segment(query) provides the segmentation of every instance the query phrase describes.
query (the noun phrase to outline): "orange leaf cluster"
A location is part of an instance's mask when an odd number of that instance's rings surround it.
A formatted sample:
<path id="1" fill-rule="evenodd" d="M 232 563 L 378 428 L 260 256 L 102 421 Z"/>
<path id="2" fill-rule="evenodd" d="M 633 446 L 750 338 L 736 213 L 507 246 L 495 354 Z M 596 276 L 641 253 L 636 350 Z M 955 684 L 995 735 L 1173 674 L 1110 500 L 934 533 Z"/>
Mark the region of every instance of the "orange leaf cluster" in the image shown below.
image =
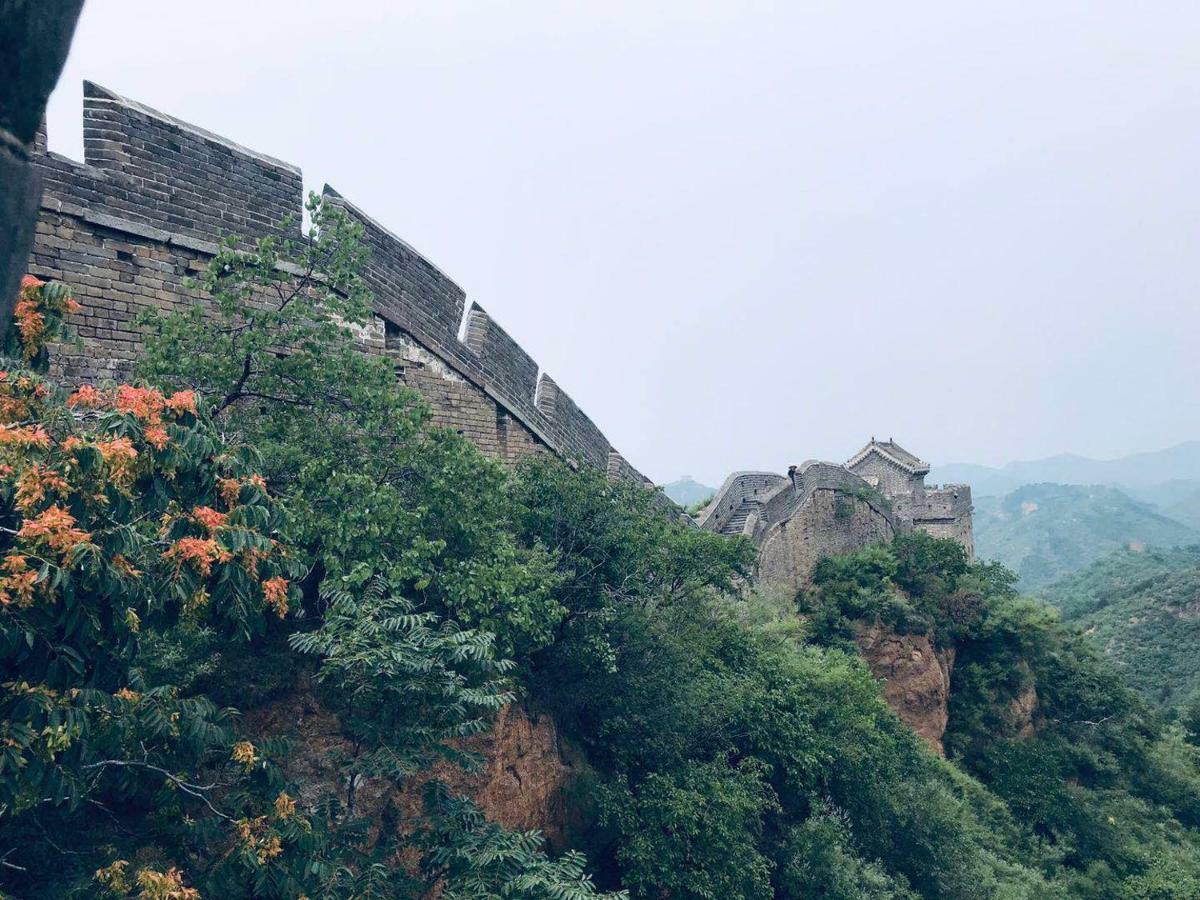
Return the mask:
<path id="1" fill-rule="evenodd" d="M 161 451 L 169 444 L 169 436 L 165 428 L 161 425 L 147 425 L 144 430 L 144 436 L 147 442 L 152 445 L 155 449 Z"/>
<path id="2" fill-rule="evenodd" d="M 127 487 L 132 483 L 134 475 L 134 467 L 138 454 L 130 439 L 126 437 L 118 437 L 103 441 L 97 441 L 96 447 L 107 465 L 113 480 L 118 486 Z"/>
<path id="3" fill-rule="evenodd" d="M 194 391 L 186 390 L 173 393 L 165 402 L 166 406 L 178 416 L 188 413 L 195 415 L 197 414 L 197 396 Z"/>
<path id="4" fill-rule="evenodd" d="M 69 407 L 88 409 L 101 407 L 104 403 L 104 396 L 94 387 L 86 384 L 81 386 L 68 398 L 67 403 Z"/>
<path id="5" fill-rule="evenodd" d="M 157 450 L 164 450 L 170 441 L 164 417 L 169 412 L 177 418 L 187 413 L 197 415 L 197 394 L 193 391 L 179 391 L 168 397 L 156 390 L 128 385 L 120 385 L 110 397 L 90 385 L 82 385 L 66 401 L 70 407 L 78 409 L 99 409 L 107 407 L 121 413 L 131 415 L 143 425 L 145 441 Z"/>
<path id="6" fill-rule="evenodd" d="M 142 573 L 122 554 L 115 554 L 111 559 L 111 567 L 123 576 L 129 578 L 139 578 Z"/>
<path id="7" fill-rule="evenodd" d="M 45 330 L 45 317 L 40 308 L 40 288 L 46 283 L 30 276 L 25 276 L 22 280 L 21 290 L 13 314 L 21 339 L 25 358 L 30 361 L 36 356 L 42 345 L 41 340 Z"/>
<path id="8" fill-rule="evenodd" d="M 0 426 L 0 446 L 6 446 L 15 448 L 19 450 L 30 449 L 48 450 L 52 442 L 47 432 L 40 426 Z"/>
<path id="9" fill-rule="evenodd" d="M 66 555 L 78 545 L 91 539 L 91 534 L 74 527 L 77 521 L 65 508 L 54 505 L 45 510 L 36 517 L 25 521 L 18 533 L 18 538 L 35 544 L 42 545 L 61 555 Z"/>
<path id="10" fill-rule="evenodd" d="M 197 890 L 183 885 L 183 875 L 177 867 L 171 867 L 165 873 L 152 869 L 146 868 L 139 870 L 136 877 L 138 885 L 141 889 L 141 896 L 150 900 L 200 900 L 201 895 Z"/>
<path id="11" fill-rule="evenodd" d="M 0 567 L 6 574 L 0 578 L 0 606 L 7 606 L 15 600 L 19 606 L 26 607 L 32 605 L 34 588 L 37 582 L 37 572 L 31 569 L 25 556 L 15 553 L 6 557 Z"/>
<path id="12" fill-rule="evenodd" d="M 15 500 L 16 506 L 23 512 L 27 512 L 44 500 L 48 492 L 64 498 L 68 494 L 70 487 L 65 478 L 55 470 L 35 463 L 23 472 L 18 479 Z"/>
<path id="13" fill-rule="evenodd" d="M 286 821 L 296 814 L 296 801 L 289 796 L 286 792 L 281 792 L 276 799 L 274 805 L 274 814 L 277 819 Z"/>
<path id="14" fill-rule="evenodd" d="M 192 512 L 192 518 L 212 535 L 220 528 L 225 526 L 228 517 L 227 513 L 222 513 L 207 506 L 196 506 Z"/>
<path id="15" fill-rule="evenodd" d="M 218 490 L 225 504 L 231 509 L 237 505 L 239 499 L 241 487 L 241 482 L 235 478 L 218 478 Z"/>
<path id="16" fill-rule="evenodd" d="M 273 609 L 280 618 L 284 617 L 288 610 L 288 582 L 281 576 L 277 576 L 262 582 L 262 586 L 265 603 Z"/>
<path id="17" fill-rule="evenodd" d="M 252 743 L 248 741 L 239 741 L 233 745 L 231 752 L 231 758 L 248 769 L 252 768 L 259 760 L 256 749 Z"/>
<path id="18" fill-rule="evenodd" d="M 177 416 L 187 413 L 197 414 L 197 399 L 194 391 L 180 391 L 168 397 L 153 389 L 136 387 L 129 385 L 118 386 L 113 406 L 117 411 L 130 414 L 145 424 L 162 424 L 164 412 L 169 410 Z"/>
<path id="19" fill-rule="evenodd" d="M 265 816 L 260 816 L 253 819 L 242 819 L 237 822 L 239 834 L 247 849 L 254 852 L 260 865 L 264 865 L 271 859 L 281 854 L 283 850 L 281 838 L 270 830 Z"/>
<path id="20" fill-rule="evenodd" d="M 49 390 L 45 384 L 23 373 L 11 373 L 0 370 L 0 423 L 17 423 L 33 418 L 39 401 L 45 400 L 49 395 Z"/>
<path id="21" fill-rule="evenodd" d="M 15 305 L 13 315 L 20 337 L 24 355 L 27 360 L 33 360 L 45 345 L 47 321 L 45 314 L 47 310 L 46 300 L 43 290 L 45 282 L 31 275 L 27 275 L 22 278 L 18 299 Z M 64 302 L 53 305 L 53 311 L 57 314 L 78 312 L 82 307 L 71 297 L 66 295 Z"/>
<path id="22" fill-rule="evenodd" d="M 176 566 L 176 577 L 179 577 L 183 563 L 189 563 L 201 575 L 206 577 L 211 573 L 212 565 L 217 562 L 224 563 L 230 560 L 232 555 L 214 540 L 191 537 L 184 537 L 175 542 L 162 556 L 166 559 L 174 561 Z"/>
<path id="23" fill-rule="evenodd" d="M 117 390 L 113 408 L 122 413 L 131 414 L 140 421 L 147 423 L 160 423 L 165 409 L 165 399 L 160 392 L 146 388 L 141 388 L 129 385 L 120 385 Z"/>

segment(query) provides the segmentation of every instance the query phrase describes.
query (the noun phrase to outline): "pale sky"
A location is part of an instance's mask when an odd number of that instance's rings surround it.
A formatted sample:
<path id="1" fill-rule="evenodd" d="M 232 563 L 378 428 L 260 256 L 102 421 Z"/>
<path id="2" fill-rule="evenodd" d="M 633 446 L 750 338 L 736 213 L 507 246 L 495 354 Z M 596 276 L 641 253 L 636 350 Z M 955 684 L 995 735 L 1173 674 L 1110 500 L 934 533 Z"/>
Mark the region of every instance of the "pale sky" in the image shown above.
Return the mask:
<path id="1" fill-rule="evenodd" d="M 1200 437 L 1200 5 L 1190 2 L 703 2 L 584 2 L 209 0 L 200 5 L 141 0 L 89 0 L 49 115 L 51 148 L 81 159 L 81 82 L 84 78 L 303 168 L 309 189 L 327 182 L 427 255 L 493 315 L 588 413 L 632 463 L 660 482 L 686 472 L 714 485 L 735 468 L 777 469 L 813 457 L 844 460 L 870 436 L 893 437 L 928 460 L 996 463 L 1066 451 L 1108 457 Z"/>

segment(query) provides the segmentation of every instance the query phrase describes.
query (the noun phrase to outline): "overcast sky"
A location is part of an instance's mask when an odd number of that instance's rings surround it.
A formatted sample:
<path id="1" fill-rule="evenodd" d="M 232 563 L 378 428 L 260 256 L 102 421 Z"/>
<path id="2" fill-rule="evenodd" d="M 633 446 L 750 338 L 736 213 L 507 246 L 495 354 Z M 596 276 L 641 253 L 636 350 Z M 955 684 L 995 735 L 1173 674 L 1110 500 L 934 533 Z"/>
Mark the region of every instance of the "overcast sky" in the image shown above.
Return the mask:
<path id="1" fill-rule="evenodd" d="M 68 63 L 50 107 L 50 147 L 81 159 L 80 108 L 83 77 L 302 168 L 312 190 L 327 182 L 427 255 L 493 315 L 583 407 L 631 462 L 660 482 L 686 472 L 715 485 L 732 469 L 774 469 L 812 457 L 845 459 L 872 435 L 894 438 L 931 461 L 995 463 L 1065 451 L 1108 457 L 1200 436 L 1200 5 L 1188 2 L 697 2 L 541 2 L 217 0 L 185 5 L 152 0 L 88 0 Z"/>

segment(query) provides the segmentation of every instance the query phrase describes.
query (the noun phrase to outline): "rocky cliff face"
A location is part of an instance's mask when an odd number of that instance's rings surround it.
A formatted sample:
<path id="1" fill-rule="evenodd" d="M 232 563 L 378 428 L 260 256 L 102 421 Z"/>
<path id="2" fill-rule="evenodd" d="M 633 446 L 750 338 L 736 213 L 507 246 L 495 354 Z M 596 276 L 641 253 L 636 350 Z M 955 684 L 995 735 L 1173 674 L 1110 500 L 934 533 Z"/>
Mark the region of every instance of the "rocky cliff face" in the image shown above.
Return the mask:
<path id="1" fill-rule="evenodd" d="M 876 625 L 863 627 L 855 640 L 873 675 L 881 681 L 881 687 L 885 700 L 905 724 L 920 736 L 934 752 L 944 757 L 942 739 L 947 726 L 951 674 L 954 661 L 954 649 L 936 650 L 929 635 L 898 634 Z"/>
<path id="2" fill-rule="evenodd" d="M 356 810 L 377 822 L 387 813 L 398 814 L 401 824 L 420 815 L 424 784 L 435 777 L 448 785 L 452 792 L 469 796 L 490 820 L 514 830 L 540 829 L 555 850 L 563 847 L 586 829 L 590 810 L 586 787 L 591 774 L 582 755 L 564 740 L 550 716 L 535 713 L 521 703 L 502 708 L 490 730 L 461 743 L 460 747 L 477 753 L 484 762 L 478 771 L 468 772 L 448 762 L 439 762 L 398 790 L 380 779 L 364 779 L 355 787 Z M 337 718 L 320 704 L 314 693 L 302 689 L 245 716 L 248 732 L 287 735 L 298 749 L 289 762 L 288 774 L 301 787 L 300 802 L 313 803 L 332 790 L 344 796 L 347 788 L 334 763 L 338 750 L 349 750 L 349 742 L 342 736 Z"/>

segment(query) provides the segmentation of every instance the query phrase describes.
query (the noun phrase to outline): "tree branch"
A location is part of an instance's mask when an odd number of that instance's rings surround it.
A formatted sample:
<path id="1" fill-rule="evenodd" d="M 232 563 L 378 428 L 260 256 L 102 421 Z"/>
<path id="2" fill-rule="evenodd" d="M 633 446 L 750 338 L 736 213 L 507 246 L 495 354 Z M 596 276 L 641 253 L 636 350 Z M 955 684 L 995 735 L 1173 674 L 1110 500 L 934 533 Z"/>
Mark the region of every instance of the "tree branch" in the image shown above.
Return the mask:
<path id="1" fill-rule="evenodd" d="M 240 397 L 245 386 L 252 373 L 252 355 L 248 354 L 244 360 L 243 369 L 239 379 L 232 390 L 227 394 L 213 412 L 214 417 L 220 414 Z"/>
<path id="2" fill-rule="evenodd" d="M 198 785 L 182 780 L 167 770 L 155 765 L 146 762 L 134 760 L 120 760 L 110 759 L 82 766 L 82 770 L 92 770 L 107 767 L 140 768 L 156 772 L 177 786 L 181 791 L 204 802 L 215 815 L 227 821 L 235 821 L 232 817 L 218 809 L 212 802 L 205 792 L 219 786 L 220 782 L 214 782 L 208 785 Z"/>

